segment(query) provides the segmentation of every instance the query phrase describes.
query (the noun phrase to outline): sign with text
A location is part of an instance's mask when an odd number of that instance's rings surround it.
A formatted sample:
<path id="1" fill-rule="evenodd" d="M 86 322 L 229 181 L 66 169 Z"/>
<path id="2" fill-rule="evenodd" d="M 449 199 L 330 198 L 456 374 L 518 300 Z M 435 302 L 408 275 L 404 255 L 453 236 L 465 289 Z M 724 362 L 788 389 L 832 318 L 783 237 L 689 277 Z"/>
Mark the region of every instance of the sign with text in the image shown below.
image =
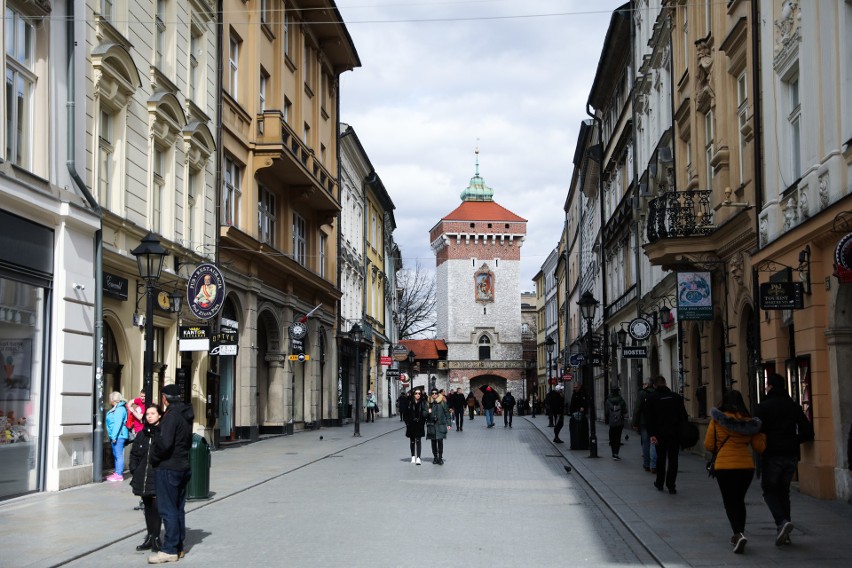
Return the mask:
<path id="1" fill-rule="evenodd" d="M 234 356 L 238 354 L 237 339 L 237 331 L 234 329 L 222 327 L 218 333 L 214 333 L 211 338 L 211 344 L 210 355 L 230 356 Z"/>
<path id="2" fill-rule="evenodd" d="M 196 318 L 203 320 L 208 320 L 216 316 L 222 307 L 226 293 L 224 277 L 216 266 L 211 264 L 201 264 L 193 271 L 187 282 L 187 303 L 189 309 Z"/>
<path id="3" fill-rule="evenodd" d="M 179 351 L 209 351 L 210 347 L 210 341 L 209 328 L 206 326 L 179 326 Z"/>
<path id="4" fill-rule="evenodd" d="M 407 361 L 409 350 L 405 345 L 401 344 L 395 344 L 392 350 L 392 355 L 393 359 L 400 362 Z"/>
<path id="5" fill-rule="evenodd" d="M 400 370 L 398 369 L 388 369 L 385 371 L 385 375 L 388 380 L 399 380 L 400 378 Z"/>
<path id="6" fill-rule="evenodd" d="M 771 282 L 760 284 L 760 309 L 768 310 L 803 309 L 803 284 L 798 282 Z"/>
<path id="7" fill-rule="evenodd" d="M 383 366 L 391 366 L 392 362 L 392 357 L 390 356 L 386 356 L 382 355 L 381 357 L 380 355 L 380 365 Z"/>
<path id="8" fill-rule="evenodd" d="M 107 272 L 103 272 L 102 290 L 105 295 L 125 302 L 128 298 L 128 279 Z"/>
<path id="9" fill-rule="evenodd" d="M 684 320 L 713 321 L 712 304 L 712 281 L 710 272 L 677 272 L 677 309 L 679 319 Z"/>
<path id="10" fill-rule="evenodd" d="M 647 346 L 640 346 L 628 347 L 626 346 L 622 348 L 622 354 L 623 358 L 629 359 L 634 358 L 647 358 Z"/>

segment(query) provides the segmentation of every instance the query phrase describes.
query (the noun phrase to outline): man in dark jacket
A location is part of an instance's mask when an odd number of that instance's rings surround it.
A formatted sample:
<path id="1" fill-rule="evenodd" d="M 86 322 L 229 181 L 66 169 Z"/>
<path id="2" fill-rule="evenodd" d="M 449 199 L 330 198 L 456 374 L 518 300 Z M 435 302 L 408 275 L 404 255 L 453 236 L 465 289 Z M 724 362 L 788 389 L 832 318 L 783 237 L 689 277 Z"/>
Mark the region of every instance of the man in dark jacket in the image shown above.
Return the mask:
<path id="1" fill-rule="evenodd" d="M 665 377 L 659 376 L 654 379 L 655 391 L 647 396 L 645 404 L 647 408 L 647 426 L 651 443 L 657 447 L 657 471 L 654 485 L 659 491 L 663 490 L 664 482 L 670 494 L 676 494 L 676 483 L 681 432 L 684 424 L 688 419 L 682 397 L 668 389 Z"/>
<path id="2" fill-rule="evenodd" d="M 494 427 L 494 414 L 499 397 L 492 387 L 488 386 L 482 396 L 482 407 L 486 417 L 487 428 L 491 428 Z"/>
<path id="3" fill-rule="evenodd" d="M 507 391 L 501 401 L 502 409 L 503 407 L 504 428 L 512 428 L 512 423 L 513 413 L 516 401 L 510 391 Z"/>
<path id="4" fill-rule="evenodd" d="M 186 533 L 185 516 L 186 488 L 191 475 L 189 453 L 192 443 L 192 429 L 194 414 L 191 405 L 184 403 L 181 397 L 180 387 L 171 383 L 163 388 L 161 394 L 162 403 L 165 411 L 160 423 L 159 435 L 155 437 L 151 457 L 151 463 L 155 470 L 158 510 L 163 521 L 164 535 L 160 551 L 148 558 L 148 563 L 155 564 L 177 561 L 183 553 L 183 546 Z"/>
<path id="5" fill-rule="evenodd" d="M 457 388 L 456 392 L 452 393 L 449 398 L 450 408 L 452 409 L 456 423 L 457 432 L 463 431 L 463 424 L 466 405 L 466 398 L 463 393 L 461 388 Z"/>
<path id="6" fill-rule="evenodd" d="M 576 381 L 573 384 L 573 389 L 569 406 L 569 423 L 570 449 L 575 450 L 582 450 L 589 449 L 589 431 L 587 419 L 587 409 L 588 403 L 586 393 L 582 386 L 582 382 Z"/>
<path id="7" fill-rule="evenodd" d="M 789 536 L 795 526 L 791 521 L 789 489 L 793 477 L 796 471 L 800 455 L 799 447 L 800 443 L 813 441 L 814 437 L 813 427 L 798 404 L 794 402 L 785 389 L 785 380 L 781 375 L 774 373 L 765 378 L 765 391 L 766 395 L 759 405 L 755 414 L 762 422 L 762 431 L 766 436 L 766 449 L 762 455 L 762 470 L 761 485 L 764 499 L 775 521 L 777 528 L 775 544 L 779 546 L 790 543 Z"/>
<path id="8" fill-rule="evenodd" d="M 553 420 L 554 430 L 554 443 L 563 443 L 559 436 L 564 425 L 565 401 L 563 394 L 564 390 L 563 384 L 559 384 L 551 391 L 549 408 Z"/>
<path id="9" fill-rule="evenodd" d="M 400 421 L 404 421 L 404 416 L 408 408 L 409 402 L 409 395 L 408 391 L 403 391 L 399 396 L 397 400 L 397 407 L 398 413 L 400 417 Z"/>
<path id="10" fill-rule="evenodd" d="M 645 382 L 637 397 L 636 407 L 633 415 L 632 424 L 633 429 L 640 433 L 641 444 L 642 448 L 643 467 L 645 471 L 656 473 L 656 447 L 650 444 L 650 438 L 647 428 L 647 411 L 645 402 L 648 395 L 655 391 L 650 380 Z"/>

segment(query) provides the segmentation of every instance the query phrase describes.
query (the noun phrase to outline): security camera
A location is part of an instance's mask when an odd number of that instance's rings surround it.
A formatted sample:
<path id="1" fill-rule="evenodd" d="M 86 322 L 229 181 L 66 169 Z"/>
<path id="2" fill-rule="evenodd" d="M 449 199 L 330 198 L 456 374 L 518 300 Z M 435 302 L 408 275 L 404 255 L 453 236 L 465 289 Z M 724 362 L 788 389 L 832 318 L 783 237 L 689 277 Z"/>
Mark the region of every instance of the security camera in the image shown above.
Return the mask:
<path id="1" fill-rule="evenodd" d="M 144 315 L 140 315 L 134 314 L 133 318 L 133 322 L 135 326 L 139 327 L 140 329 L 144 328 L 146 319 Z"/>

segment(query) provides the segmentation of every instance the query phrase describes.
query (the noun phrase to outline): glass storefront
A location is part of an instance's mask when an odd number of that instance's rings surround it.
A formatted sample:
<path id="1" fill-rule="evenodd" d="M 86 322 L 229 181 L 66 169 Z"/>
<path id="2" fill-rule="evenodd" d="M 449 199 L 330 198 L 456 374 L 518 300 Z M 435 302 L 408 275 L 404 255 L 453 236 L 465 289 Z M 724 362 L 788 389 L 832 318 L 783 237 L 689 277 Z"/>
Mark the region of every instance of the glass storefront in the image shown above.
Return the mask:
<path id="1" fill-rule="evenodd" d="M 2 369 L 0 376 L 0 499 L 38 490 L 40 483 L 39 477 L 41 470 L 40 433 L 42 429 L 42 408 L 44 401 L 42 377 L 44 368 L 45 320 L 46 290 L 26 283 L 0 277 L 0 362 Z"/>

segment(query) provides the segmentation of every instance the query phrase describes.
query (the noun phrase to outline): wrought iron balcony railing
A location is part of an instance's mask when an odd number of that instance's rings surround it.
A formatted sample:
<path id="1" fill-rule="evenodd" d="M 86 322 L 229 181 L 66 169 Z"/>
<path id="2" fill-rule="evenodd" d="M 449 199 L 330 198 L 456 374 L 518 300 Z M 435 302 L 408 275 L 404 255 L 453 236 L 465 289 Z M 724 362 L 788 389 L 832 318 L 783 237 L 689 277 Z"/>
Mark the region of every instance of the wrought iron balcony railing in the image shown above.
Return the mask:
<path id="1" fill-rule="evenodd" d="M 697 236 L 704 236 L 712 233 L 715 228 L 712 208 L 710 204 L 710 190 L 669 191 L 649 202 L 647 236 L 649 242 L 654 243 L 661 239 Z"/>

